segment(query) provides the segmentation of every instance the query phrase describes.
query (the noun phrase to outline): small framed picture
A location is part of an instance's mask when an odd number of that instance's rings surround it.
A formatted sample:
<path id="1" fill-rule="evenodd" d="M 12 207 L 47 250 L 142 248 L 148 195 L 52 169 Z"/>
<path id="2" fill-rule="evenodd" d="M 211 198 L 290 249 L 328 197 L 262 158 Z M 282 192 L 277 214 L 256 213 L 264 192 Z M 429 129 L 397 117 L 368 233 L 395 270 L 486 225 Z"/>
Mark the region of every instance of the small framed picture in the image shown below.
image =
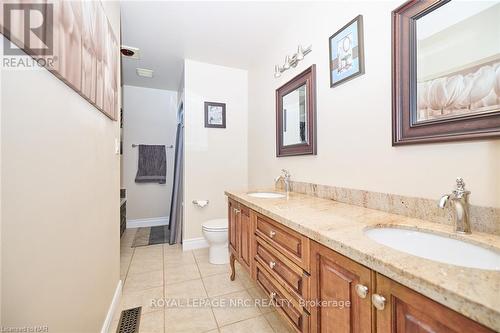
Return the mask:
<path id="1" fill-rule="evenodd" d="M 363 19 L 361 14 L 357 16 L 329 38 L 329 42 L 330 78 L 330 87 L 336 86 L 360 75 L 364 74 L 364 60 L 363 37 Z"/>
<path id="2" fill-rule="evenodd" d="M 226 104 L 222 103 L 212 102 L 205 102 L 204 106 L 205 112 L 205 128 L 226 128 Z"/>

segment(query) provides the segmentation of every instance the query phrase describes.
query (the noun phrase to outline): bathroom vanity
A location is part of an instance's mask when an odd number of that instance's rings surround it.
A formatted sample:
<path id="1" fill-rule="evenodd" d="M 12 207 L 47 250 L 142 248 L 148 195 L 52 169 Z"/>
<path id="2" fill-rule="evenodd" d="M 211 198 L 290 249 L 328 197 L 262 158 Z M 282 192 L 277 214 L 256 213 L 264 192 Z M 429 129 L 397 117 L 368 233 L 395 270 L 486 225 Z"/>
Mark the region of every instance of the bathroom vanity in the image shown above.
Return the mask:
<path id="1" fill-rule="evenodd" d="M 285 198 L 270 198 L 250 196 L 246 193 L 226 192 L 228 198 L 229 238 L 232 272 L 231 279 L 235 278 L 234 262 L 238 261 L 250 274 L 252 278 L 276 304 L 277 310 L 297 332 L 494 332 L 500 330 L 500 271 L 455 266 L 410 255 L 376 243 L 364 234 L 367 229 L 385 226 L 395 226 L 399 228 L 432 230 L 442 234 L 450 234 L 451 227 L 292 192 Z M 499 237 L 486 234 L 472 233 L 470 241 L 498 247 Z"/>

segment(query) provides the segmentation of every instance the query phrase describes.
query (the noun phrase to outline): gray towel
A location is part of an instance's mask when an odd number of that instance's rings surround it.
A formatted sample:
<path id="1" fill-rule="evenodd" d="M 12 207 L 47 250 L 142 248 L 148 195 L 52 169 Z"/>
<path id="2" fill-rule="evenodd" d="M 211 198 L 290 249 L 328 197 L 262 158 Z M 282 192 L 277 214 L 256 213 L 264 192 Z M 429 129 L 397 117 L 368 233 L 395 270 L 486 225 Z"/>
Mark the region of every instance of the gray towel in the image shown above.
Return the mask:
<path id="1" fill-rule="evenodd" d="M 166 180 L 166 150 L 164 145 L 139 145 L 138 166 L 137 174 L 135 180 L 136 183 L 154 183 L 165 184 Z"/>

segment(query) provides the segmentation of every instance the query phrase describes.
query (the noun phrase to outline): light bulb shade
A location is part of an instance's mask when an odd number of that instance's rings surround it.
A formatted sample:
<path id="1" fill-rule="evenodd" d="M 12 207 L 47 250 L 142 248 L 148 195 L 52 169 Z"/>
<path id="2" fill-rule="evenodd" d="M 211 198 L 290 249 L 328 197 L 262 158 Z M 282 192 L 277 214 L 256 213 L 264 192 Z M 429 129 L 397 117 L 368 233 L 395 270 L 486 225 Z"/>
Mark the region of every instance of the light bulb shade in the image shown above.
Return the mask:
<path id="1" fill-rule="evenodd" d="M 304 56 L 304 51 L 301 45 L 299 45 L 297 50 L 296 59 L 296 60 L 300 61 L 303 60 Z"/>
<path id="2" fill-rule="evenodd" d="M 290 63 L 290 57 L 287 55 L 285 58 L 285 62 L 283 68 L 283 69 L 287 70 L 289 69 L 291 64 Z"/>
<path id="3" fill-rule="evenodd" d="M 281 71 L 279 65 L 275 65 L 274 76 L 275 78 L 279 78 L 281 75 Z"/>

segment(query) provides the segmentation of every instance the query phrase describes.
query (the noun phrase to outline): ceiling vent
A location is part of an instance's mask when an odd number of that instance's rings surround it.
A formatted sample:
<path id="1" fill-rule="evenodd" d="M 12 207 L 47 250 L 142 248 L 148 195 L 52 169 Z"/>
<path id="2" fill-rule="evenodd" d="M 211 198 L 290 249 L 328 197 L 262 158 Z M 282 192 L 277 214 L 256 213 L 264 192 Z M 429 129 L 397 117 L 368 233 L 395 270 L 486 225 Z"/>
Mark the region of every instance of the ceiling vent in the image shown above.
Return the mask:
<path id="1" fill-rule="evenodd" d="M 121 48 L 121 52 L 122 56 L 126 58 L 137 59 L 137 60 L 140 59 L 140 51 L 138 48 L 122 45 Z"/>
<path id="2" fill-rule="evenodd" d="M 136 72 L 138 76 L 150 78 L 154 77 L 153 76 L 153 70 L 141 68 L 136 68 Z"/>

